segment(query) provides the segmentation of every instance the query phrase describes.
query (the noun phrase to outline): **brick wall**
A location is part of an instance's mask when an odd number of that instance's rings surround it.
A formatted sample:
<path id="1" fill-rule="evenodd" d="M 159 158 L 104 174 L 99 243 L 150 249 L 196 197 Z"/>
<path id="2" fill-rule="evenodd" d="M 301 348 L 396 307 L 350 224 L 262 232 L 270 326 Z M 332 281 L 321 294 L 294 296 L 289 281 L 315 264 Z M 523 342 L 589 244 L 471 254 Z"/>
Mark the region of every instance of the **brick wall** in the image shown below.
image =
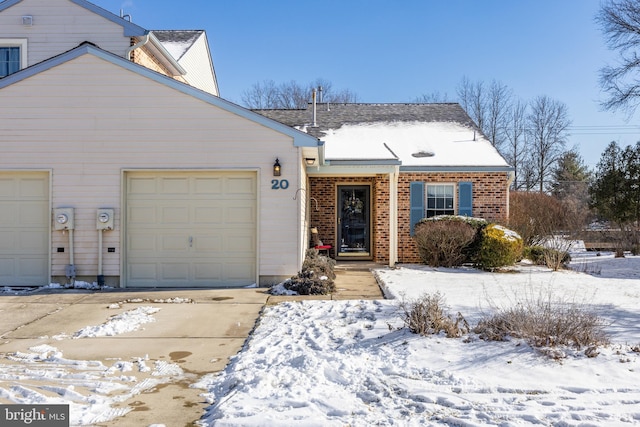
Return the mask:
<path id="1" fill-rule="evenodd" d="M 410 182 L 421 181 L 427 183 L 444 183 L 473 182 L 473 216 L 485 219 L 491 222 L 505 224 L 508 218 L 508 178 L 506 173 L 493 172 L 485 173 L 400 173 L 398 188 L 398 203 L 399 207 L 398 220 L 398 257 L 400 263 L 414 263 L 421 262 L 416 246 L 410 234 Z M 456 205 L 458 196 L 456 193 Z"/>
<path id="2" fill-rule="evenodd" d="M 371 189 L 370 196 L 372 201 L 370 218 L 371 224 L 371 252 L 373 259 L 377 262 L 388 262 L 389 240 L 389 180 L 387 175 L 379 175 L 375 177 L 311 177 L 309 181 L 309 196 L 317 199 L 319 210 L 316 211 L 314 202 L 310 201 L 310 226 L 318 228 L 318 237 L 326 244 L 331 244 L 334 249 L 333 256 L 336 252 L 337 242 L 336 228 L 337 214 L 336 208 L 337 200 L 337 185 L 369 185 Z"/>

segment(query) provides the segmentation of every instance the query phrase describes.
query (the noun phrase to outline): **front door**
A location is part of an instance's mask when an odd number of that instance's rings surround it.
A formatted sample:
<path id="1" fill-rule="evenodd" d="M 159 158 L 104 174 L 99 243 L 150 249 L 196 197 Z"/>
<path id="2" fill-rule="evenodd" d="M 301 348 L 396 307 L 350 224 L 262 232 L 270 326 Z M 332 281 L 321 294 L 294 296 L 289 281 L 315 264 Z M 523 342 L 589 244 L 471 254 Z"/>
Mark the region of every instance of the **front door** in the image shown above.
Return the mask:
<path id="1" fill-rule="evenodd" d="M 365 185 L 351 186 L 338 186 L 338 205 L 337 232 L 338 240 L 337 255 L 340 257 L 367 257 L 371 256 L 370 245 L 370 187 Z"/>

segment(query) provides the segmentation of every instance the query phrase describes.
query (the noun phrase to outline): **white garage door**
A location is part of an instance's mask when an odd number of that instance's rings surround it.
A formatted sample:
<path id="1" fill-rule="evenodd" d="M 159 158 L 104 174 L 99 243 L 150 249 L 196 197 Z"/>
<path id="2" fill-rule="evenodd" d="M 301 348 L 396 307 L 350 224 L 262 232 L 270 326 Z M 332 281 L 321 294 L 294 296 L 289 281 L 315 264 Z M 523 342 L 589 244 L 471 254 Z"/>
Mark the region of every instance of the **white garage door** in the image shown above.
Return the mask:
<path id="1" fill-rule="evenodd" d="M 126 287 L 210 287 L 244 286 L 256 283 L 257 235 L 257 185 L 255 172 L 133 172 L 126 175 L 126 237 Z"/>
<path id="2" fill-rule="evenodd" d="M 43 286 L 48 284 L 49 274 L 49 257 L 48 242 L 50 218 L 49 209 L 49 182 L 48 173 L 0 173 L 0 286 Z"/>

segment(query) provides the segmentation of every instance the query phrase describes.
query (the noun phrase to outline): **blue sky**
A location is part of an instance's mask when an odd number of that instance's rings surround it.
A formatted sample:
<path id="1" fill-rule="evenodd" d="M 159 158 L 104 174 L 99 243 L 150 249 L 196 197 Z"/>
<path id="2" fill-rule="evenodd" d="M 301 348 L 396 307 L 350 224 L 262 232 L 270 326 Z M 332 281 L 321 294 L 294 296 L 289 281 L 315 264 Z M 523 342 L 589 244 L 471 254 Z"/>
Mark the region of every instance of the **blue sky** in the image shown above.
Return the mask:
<path id="1" fill-rule="evenodd" d="M 598 87 L 598 71 L 604 65 L 615 61 L 615 53 L 608 51 L 594 19 L 601 0 L 269 0 L 200 0 L 179 2 L 162 0 L 92 0 L 98 5 L 114 13 L 124 10 L 136 24 L 148 29 L 203 29 L 207 32 L 222 97 L 240 103 L 242 93 L 258 81 L 269 79 L 279 82 L 294 80 L 305 84 L 319 78 L 331 81 L 335 89 L 348 89 L 357 94 L 359 102 L 411 102 L 421 95 L 437 91 L 455 97 L 456 87 L 464 76 L 471 80 L 489 83 L 494 79 L 511 88 L 516 96 L 526 101 L 538 95 L 546 95 L 567 105 L 572 124 L 568 147 L 576 146 L 589 166 L 594 167 L 607 144 L 614 139 L 624 146 L 640 141 L 640 128 L 636 116 L 627 121 L 626 113 L 603 112 L 598 103 L 604 96 Z"/>

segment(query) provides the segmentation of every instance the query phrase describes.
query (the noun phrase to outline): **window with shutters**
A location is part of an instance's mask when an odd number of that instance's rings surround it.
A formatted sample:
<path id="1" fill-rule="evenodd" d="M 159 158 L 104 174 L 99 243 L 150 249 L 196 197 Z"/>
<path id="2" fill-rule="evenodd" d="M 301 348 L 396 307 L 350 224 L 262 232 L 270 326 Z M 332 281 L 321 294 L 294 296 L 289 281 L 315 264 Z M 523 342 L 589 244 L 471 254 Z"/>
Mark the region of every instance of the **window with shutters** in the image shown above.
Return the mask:
<path id="1" fill-rule="evenodd" d="M 455 215 L 455 184 L 427 184 L 425 191 L 425 217 L 429 218 L 440 215 Z"/>

